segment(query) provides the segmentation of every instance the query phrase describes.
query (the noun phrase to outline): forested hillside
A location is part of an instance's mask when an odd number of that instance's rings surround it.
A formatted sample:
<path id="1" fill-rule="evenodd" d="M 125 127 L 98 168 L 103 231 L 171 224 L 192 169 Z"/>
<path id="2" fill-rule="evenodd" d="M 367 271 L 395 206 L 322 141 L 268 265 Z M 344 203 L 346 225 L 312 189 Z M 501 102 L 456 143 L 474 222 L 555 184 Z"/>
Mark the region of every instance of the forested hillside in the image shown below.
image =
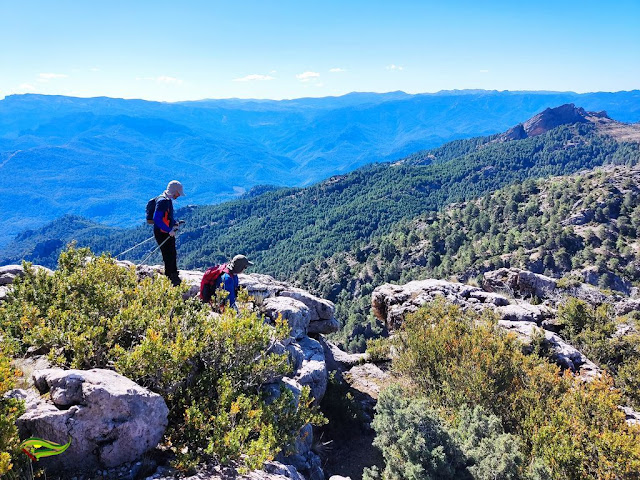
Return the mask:
<path id="1" fill-rule="evenodd" d="M 496 136 L 457 141 L 392 164 L 374 164 L 343 176 L 337 176 L 308 188 L 281 189 L 219 205 L 183 209 L 177 214 L 187 222 L 179 241 L 180 262 L 183 268 L 203 267 L 220 262 L 241 251 L 255 260 L 260 271 L 288 278 L 303 265 L 315 259 L 327 257 L 370 241 L 373 237 L 392 232 L 397 222 L 440 209 L 449 204 L 474 198 L 512 183 L 545 176 L 567 174 L 605 164 L 631 164 L 637 159 L 638 145 L 619 141 L 601 133 L 597 125 L 589 123 L 560 126 L 540 135 L 520 140 L 502 141 Z M 79 231 L 72 229 L 77 219 L 70 223 L 58 222 L 47 228 L 60 235 L 43 234 L 43 231 L 27 232 L 5 250 L 1 262 L 6 263 L 34 259 L 52 266 L 58 253 L 54 239 L 61 245 L 72 239 L 97 251 L 121 252 L 150 236 L 147 226 L 126 232 L 83 228 Z M 139 261 L 144 255 L 145 249 L 130 252 L 127 258 Z"/>
<path id="2" fill-rule="evenodd" d="M 627 166 L 601 168 L 569 176 L 525 181 L 472 201 L 451 205 L 441 212 L 424 215 L 412 220 L 399 223 L 393 233 L 379 237 L 349 252 L 341 252 L 327 259 L 319 260 L 303 267 L 295 277 L 299 282 L 336 300 L 340 318 L 347 320 L 340 334 L 341 343 L 352 349 L 363 350 L 366 335 L 371 335 L 370 294 L 375 287 L 385 282 L 402 283 L 416 279 L 454 277 L 461 281 L 473 281 L 484 272 L 503 267 L 517 267 L 562 279 L 565 285 L 585 281 L 606 289 L 618 290 L 628 294 L 640 281 L 640 168 Z"/>

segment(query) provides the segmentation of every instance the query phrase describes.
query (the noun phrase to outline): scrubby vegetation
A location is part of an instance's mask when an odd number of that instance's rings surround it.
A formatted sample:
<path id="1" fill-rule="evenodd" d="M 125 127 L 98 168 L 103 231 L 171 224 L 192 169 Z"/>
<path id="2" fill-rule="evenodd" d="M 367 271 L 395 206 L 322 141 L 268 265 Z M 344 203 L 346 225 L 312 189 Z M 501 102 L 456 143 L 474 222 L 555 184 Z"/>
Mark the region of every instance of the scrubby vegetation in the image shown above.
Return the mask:
<path id="1" fill-rule="evenodd" d="M 11 367 L 10 360 L 9 344 L 5 341 L 0 331 L 0 476 L 11 473 L 11 471 L 15 471 L 14 465 L 19 451 L 19 444 L 20 442 L 15 424 L 16 419 L 21 415 L 24 410 L 22 403 L 13 399 L 6 399 L 2 396 L 14 387 L 15 370 Z"/>
<path id="2" fill-rule="evenodd" d="M 377 435 L 376 444 L 381 448 L 386 461 L 385 478 L 418 478 L 535 479 L 634 479 L 640 475 L 640 427 L 627 425 L 618 405 L 623 403 L 622 395 L 607 375 L 588 384 L 538 357 L 525 355 L 515 337 L 500 330 L 491 316 L 462 311 L 457 307 L 438 300 L 407 318 L 402 330 L 392 341 L 398 353 L 393 362 L 393 367 L 407 386 L 403 392 L 392 390 L 381 396 L 374 425 Z"/>
<path id="3" fill-rule="evenodd" d="M 323 419 L 311 404 L 308 388 L 304 389 L 297 405 L 291 392 L 282 386 L 275 397 L 268 398 L 261 386 L 290 372 L 288 355 L 268 352 L 275 341 L 289 335 L 287 322 L 278 322 L 274 329 L 253 313 L 244 310 L 237 316 L 230 311 L 220 316 L 212 316 L 208 307 L 195 299 L 183 301 L 182 295 L 187 287 L 173 288 L 165 277 L 138 279 L 134 270 L 121 268 L 108 256 L 93 257 L 88 250 L 72 248 L 60 255 L 58 270 L 51 275 L 28 267 L 24 276 L 16 281 L 7 301 L 0 306 L 0 334 L 23 354 L 29 349 L 47 353 L 51 361 L 60 366 L 80 368 L 111 368 L 166 398 L 170 411 L 166 442 L 176 453 L 179 467 L 189 469 L 205 459 L 221 462 L 238 462 L 241 467 L 256 468 L 292 443 L 300 428 L 307 423 L 322 423 Z"/>

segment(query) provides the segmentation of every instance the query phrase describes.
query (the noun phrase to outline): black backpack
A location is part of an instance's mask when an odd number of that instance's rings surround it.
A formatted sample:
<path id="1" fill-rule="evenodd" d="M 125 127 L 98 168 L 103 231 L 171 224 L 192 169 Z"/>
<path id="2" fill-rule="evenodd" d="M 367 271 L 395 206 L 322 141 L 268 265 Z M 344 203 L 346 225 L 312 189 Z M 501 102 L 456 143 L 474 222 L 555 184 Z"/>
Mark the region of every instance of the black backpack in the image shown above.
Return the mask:
<path id="1" fill-rule="evenodd" d="M 156 203 L 157 197 L 152 197 L 148 202 L 146 206 L 146 220 L 148 224 L 154 224 L 154 215 L 156 207 Z"/>

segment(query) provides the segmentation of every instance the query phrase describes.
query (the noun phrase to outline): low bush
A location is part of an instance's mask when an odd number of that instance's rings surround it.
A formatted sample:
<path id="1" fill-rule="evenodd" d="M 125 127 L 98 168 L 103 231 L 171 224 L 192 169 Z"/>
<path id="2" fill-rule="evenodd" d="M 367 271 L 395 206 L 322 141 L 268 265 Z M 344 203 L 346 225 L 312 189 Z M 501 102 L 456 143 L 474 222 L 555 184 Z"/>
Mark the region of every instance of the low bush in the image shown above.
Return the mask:
<path id="1" fill-rule="evenodd" d="M 19 445 L 20 441 L 15 423 L 16 419 L 23 413 L 24 409 L 23 402 L 12 399 L 5 399 L 3 395 L 14 387 L 14 382 L 15 372 L 11 365 L 8 346 L 0 332 L 0 478 L 16 471 L 14 463 L 19 453 Z"/>
<path id="2" fill-rule="evenodd" d="M 393 386 L 381 392 L 376 409 L 376 415 L 372 426 L 376 432 L 374 444 L 381 449 L 386 464 L 383 473 L 373 469 L 367 471 L 365 477 L 371 479 L 382 477 L 386 479 L 447 479 L 510 480 L 519 478 L 523 457 L 519 449 L 519 441 L 515 436 L 504 433 L 500 419 L 494 415 L 488 414 L 480 407 L 472 409 L 464 407 L 457 412 L 456 419 L 449 423 L 444 420 L 440 412 L 431 406 L 426 398 L 419 396 L 413 397 L 398 386 Z"/>
<path id="3" fill-rule="evenodd" d="M 518 436 L 524 461 L 520 470 L 521 478 L 586 479 L 631 479 L 640 477 L 640 428 L 628 425 L 618 406 L 624 403 L 621 392 L 614 387 L 612 378 L 606 375 L 588 384 L 540 358 L 523 354 L 517 340 L 497 327 L 492 317 L 467 311 L 437 300 L 407 318 L 402 329 L 395 337 L 394 344 L 399 354 L 392 364 L 428 407 L 439 410 L 447 418 L 459 418 L 463 409 L 477 406 L 500 419 L 505 433 Z M 496 451 L 505 446 L 504 442 L 494 439 L 492 448 Z"/>

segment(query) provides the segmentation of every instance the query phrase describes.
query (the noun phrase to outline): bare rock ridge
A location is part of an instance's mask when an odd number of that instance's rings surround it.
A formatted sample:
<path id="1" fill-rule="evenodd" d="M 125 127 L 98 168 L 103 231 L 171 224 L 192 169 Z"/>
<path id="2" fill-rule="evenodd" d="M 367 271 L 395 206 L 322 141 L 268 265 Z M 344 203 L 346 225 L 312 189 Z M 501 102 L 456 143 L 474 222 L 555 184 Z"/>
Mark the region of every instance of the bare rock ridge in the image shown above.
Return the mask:
<path id="1" fill-rule="evenodd" d="M 550 130 L 559 126 L 578 123 L 598 123 L 602 121 L 606 121 L 613 122 L 604 111 L 600 112 L 587 112 L 582 107 L 577 107 L 573 104 L 567 104 L 552 108 L 548 108 L 528 120 L 522 124 L 519 124 L 500 135 L 499 141 L 518 140 L 543 134 Z"/>

